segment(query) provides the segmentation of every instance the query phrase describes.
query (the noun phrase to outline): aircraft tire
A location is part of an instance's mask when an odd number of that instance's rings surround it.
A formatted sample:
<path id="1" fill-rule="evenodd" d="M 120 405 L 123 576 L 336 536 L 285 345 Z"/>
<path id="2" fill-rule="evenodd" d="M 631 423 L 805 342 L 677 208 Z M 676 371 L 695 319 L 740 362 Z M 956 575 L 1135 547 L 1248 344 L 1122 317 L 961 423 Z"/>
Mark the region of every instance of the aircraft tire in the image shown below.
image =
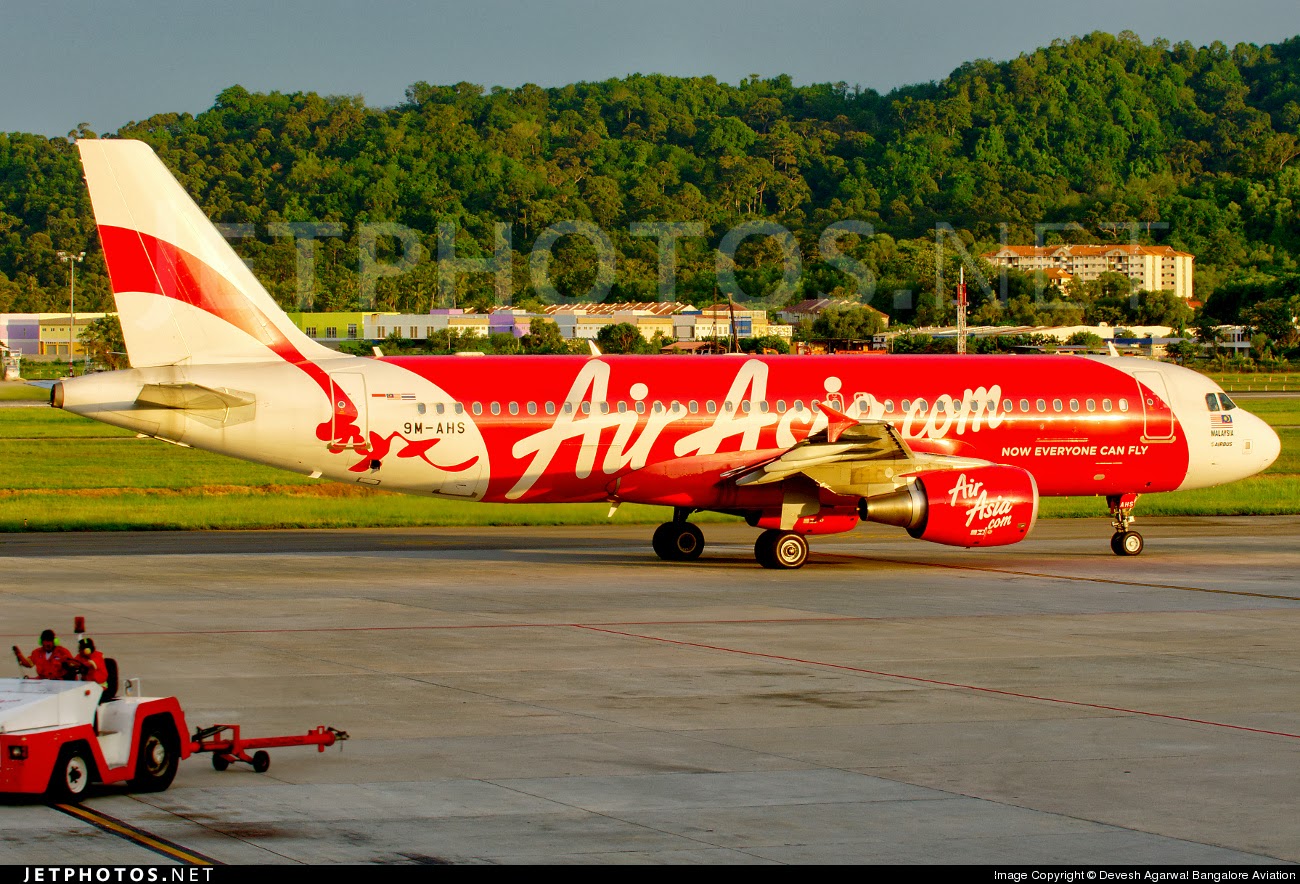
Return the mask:
<path id="1" fill-rule="evenodd" d="M 675 561 L 671 539 L 671 534 L 675 529 L 673 523 L 664 523 L 657 527 L 652 536 L 652 547 L 657 556 L 666 561 Z"/>
<path id="2" fill-rule="evenodd" d="M 705 543 L 703 533 L 696 525 L 688 522 L 670 522 L 661 524 L 655 531 L 652 538 L 652 546 L 659 557 L 666 561 L 691 561 L 699 558 L 704 548 Z"/>
<path id="3" fill-rule="evenodd" d="M 760 535 L 755 547 L 756 558 L 763 567 L 782 570 L 791 570 L 800 568 L 805 564 L 808 554 L 808 545 L 806 540 L 800 533 L 769 530 Z"/>
<path id="4" fill-rule="evenodd" d="M 1130 531 L 1131 532 L 1124 532 L 1120 537 L 1119 544 L 1122 556 L 1135 556 L 1141 554 L 1144 548 L 1144 541 L 1142 537 L 1139 533 Z"/>

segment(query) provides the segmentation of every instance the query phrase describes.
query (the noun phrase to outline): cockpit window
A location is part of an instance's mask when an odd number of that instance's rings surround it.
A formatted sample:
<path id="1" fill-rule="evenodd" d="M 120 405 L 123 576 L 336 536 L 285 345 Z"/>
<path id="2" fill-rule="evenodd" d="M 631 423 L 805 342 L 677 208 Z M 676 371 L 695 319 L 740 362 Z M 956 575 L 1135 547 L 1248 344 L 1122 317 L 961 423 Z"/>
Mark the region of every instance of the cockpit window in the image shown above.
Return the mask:
<path id="1" fill-rule="evenodd" d="M 1218 396 L 1217 393 L 1209 393 L 1211 394 L 1206 394 L 1205 399 L 1208 409 L 1213 412 L 1219 410 Z"/>
<path id="2" fill-rule="evenodd" d="M 1235 409 L 1238 406 L 1224 393 L 1219 393 L 1219 397 L 1223 410 L 1227 411 Z"/>

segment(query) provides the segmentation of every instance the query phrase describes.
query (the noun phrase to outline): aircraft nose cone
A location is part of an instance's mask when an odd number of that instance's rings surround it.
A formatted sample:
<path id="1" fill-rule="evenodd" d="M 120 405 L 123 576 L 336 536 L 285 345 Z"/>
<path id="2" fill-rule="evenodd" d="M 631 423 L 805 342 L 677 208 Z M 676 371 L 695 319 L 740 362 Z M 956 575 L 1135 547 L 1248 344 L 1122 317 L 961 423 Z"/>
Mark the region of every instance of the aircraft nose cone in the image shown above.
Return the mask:
<path id="1" fill-rule="evenodd" d="M 1259 431 L 1256 435 L 1256 442 L 1261 460 L 1260 471 L 1264 470 L 1271 466 L 1280 454 L 1281 444 L 1278 434 L 1262 420 L 1259 420 Z"/>

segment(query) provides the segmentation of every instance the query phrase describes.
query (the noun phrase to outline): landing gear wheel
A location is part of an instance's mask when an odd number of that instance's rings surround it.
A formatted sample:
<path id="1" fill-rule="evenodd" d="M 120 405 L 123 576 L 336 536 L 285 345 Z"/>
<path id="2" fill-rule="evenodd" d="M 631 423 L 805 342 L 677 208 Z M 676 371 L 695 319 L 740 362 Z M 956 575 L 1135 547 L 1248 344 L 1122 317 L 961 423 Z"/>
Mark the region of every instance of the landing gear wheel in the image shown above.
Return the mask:
<path id="1" fill-rule="evenodd" d="M 1144 550 L 1144 540 L 1139 533 L 1131 531 L 1117 532 L 1112 536 L 1111 545 L 1112 551 L 1118 556 L 1137 556 Z"/>
<path id="2" fill-rule="evenodd" d="M 694 524 L 684 521 L 661 524 L 655 531 L 652 538 L 653 549 L 660 558 L 669 561 L 691 561 L 699 558 L 704 548 L 704 539 L 702 531 Z"/>
<path id="3" fill-rule="evenodd" d="M 225 771 L 230 766 L 230 762 L 226 758 L 219 754 L 214 753 L 212 757 L 212 766 L 217 771 Z"/>
<path id="4" fill-rule="evenodd" d="M 761 566 L 772 569 L 796 569 L 803 566 L 808 557 L 808 544 L 804 537 L 796 533 L 773 530 L 764 531 L 755 542 L 755 557 Z"/>
<path id="5" fill-rule="evenodd" d="M 47 790 L 47 796 L 55 803 L 77 804 L 84 798 L 91 779 L 91 770 L 88 751 L 81 747 L 65 747 L 58 756 Z"/>
<path id="6" fill-rule="evenodd" d="M 164 791 L 170 786 L 176 774 L 179 762 L 176 741 L 172 735 L 165 730 L 155 727 L 148 728 L 142 733 L 137 755 L 136 771 L 132 783 L 132 787 L 140 791 L 153 792 Z"/>
<path id="7" fill-rule="evenodd" d="M 260 750 L 254 753 L 252 760 L 252 766 L 255 772 L 260 773 L 264 773 L 269 769 L 270 763 L 270 755 L 265 751 Z"/>

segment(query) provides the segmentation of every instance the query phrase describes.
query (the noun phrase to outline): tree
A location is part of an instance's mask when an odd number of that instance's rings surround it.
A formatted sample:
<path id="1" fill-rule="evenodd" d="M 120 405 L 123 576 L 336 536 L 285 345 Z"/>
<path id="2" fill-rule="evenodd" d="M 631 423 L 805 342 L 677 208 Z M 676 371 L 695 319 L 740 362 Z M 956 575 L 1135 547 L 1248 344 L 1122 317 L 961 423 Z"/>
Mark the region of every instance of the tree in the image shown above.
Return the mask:
<path id="1" fill-rule="evenodd" d="M 1084 331 L 1074 332 L 1067 340 L 1066 344 L 1086 347 L 1090 349 L 1100 349 L 1104 347 L 1105 343 L 1104 339 L 1100 336 L 1092 332 Z"/>
<path id="2" fill-rule="evenodd" d="M 811 331 L 813 339 L 834 340 L 868 340 L 884 329 L 883 317 L 879 312 L 865 307 L 852 306 L 844 308 L 831 307 L 822 312 L 813 322 Z"/>
<path id="3" fill-rule="evenodd" d="M 570 352 L 569 344 L 563 338 L 557 324 L 552 320 L 535 317 L 530 320 L 529 333 L 519 339 L 525 353 L 534 354 L 561 354 Z"/>
<path id="4" fill-rule="evenodd" d="M 1262 334 L 1285 349 L 1295 345 L 1298 336 L 1294 320 L 1296 312 L 1295 299 L 1278 297 L 1264 300 L 1242 311 L 1243 322 L 1256 333 Z"/>
<path id="5" fill-rule="evenodd" d="M 113 370 L 125 368 L 129 366 L 122 329 L 118 318 L 114 313 L 104 317 L 91 321 L 78 336 L 86 352 L 93 361 Z"/>
<path id="6" fill-rule="evenodd" d="M 613 354 L 633 354 L 650 352 L 649 344 L 643 336 L 637 326 L 630 323 L 616 323 L 602 327 L 597 334 L 597 343 L 602 353 Z"/>

